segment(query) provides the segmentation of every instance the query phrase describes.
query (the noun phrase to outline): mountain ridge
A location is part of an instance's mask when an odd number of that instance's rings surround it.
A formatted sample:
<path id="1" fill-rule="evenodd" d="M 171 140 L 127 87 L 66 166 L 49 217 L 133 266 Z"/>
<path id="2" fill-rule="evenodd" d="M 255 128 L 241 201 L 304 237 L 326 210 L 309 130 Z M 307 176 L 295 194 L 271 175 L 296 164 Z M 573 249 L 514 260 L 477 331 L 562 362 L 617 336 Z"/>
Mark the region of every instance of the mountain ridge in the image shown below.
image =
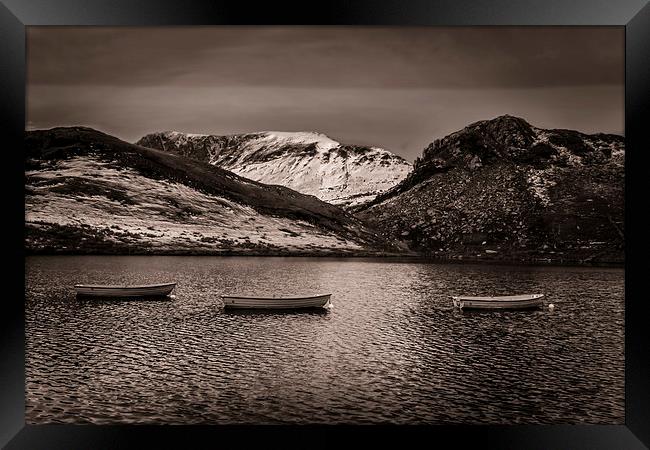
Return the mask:
<path id="1" fill-rule="evenodd" d="M 106 251 L 146 251 L 146 243 L 154 242 L 153 253 L 265 254 L 418 255 L 426 258 L 568 263 L 622 263 L 624 259 L 624 137 L 605 133 L 586 134 L 574 130 L 537 128 L 520 117 L 506 115 L 473 123 L 427 145 L 409 173 L 396 184 L 372 197 L 362 193 L 360 203 L 348 202 L 345 210 L 278 184 L 259 183 L 197 158 L 197 149 L 190 144 L 162 150 L 125 142 L 87 127 L 63 127 L 26 133 L 26 196 L 28 247 L 50 249 L 69 243 L 64 236 L 71 234 L 84 241 L 98 243 L 97 233 L 112 236 Z M 232 164 L 256 162 L 258 167 L 283 155 L 298 155 L 300 162 L 293 161 L 292 175 L 312 174 L 309 158 L 321 160 L 325 154 L 362 157 L 373 152 L 374 147 L 344 146 L 321 133 L 261 132 L 252 134 L 224 136 L 175 134 L 183 141 L 198 135 L 208 140 L 234 140 L 235 151 L 253 140 L 253 152 L 205 152 L 204 157 L 214 156 Z M 113 211 L 136 228 L 121 232 L 127 238 L 120 244 L 101 224 Z M 146 222 L 151 215 L 158 233 L 148 233 Z M 70 218 L 78 208 L 92 219 Z M 257 146 L 266 139 L 275 145 Z M 140 217 L 132 220 L 130 207 Z M 80 245 L 90 252 L 100 248 Z M 195 234 L 189 239 L 183 227 Z M 58 206 L 52 210 L 45 199 Z"/>
<path id="2" fill-rule="evenodd" d="M 601 133 L 590 135 L 567 129 L 543 129 L 534 127 L 522 118 L 506 115 L 492 119 L 476 122 L 428 145 L 414 164 L 414 169 L 402 182 L 365 205 L 350 210 L 387 238 L 405 243 L 411 249 L 430 256 L 446 258 L 462 258 L 570 261 L 623 261 L 624 173 L 624 137 Z"/>
<path id="3" fill-rule="evenodd" d="M 378 147 L 343 144 L 320 132 L 301 132 L 267 131 L 232 135 L 189 134 L 173 131 L 149 133 L 136 142 L 140 145 L 155 148 L 205 161 L 251 179 L 265 183 L 283 185 L 303 193 L 313 195 L 329 203 L 346 207 L 357 205 L 372 199 L 379 193 L 393 186 L 404 178 L 413 166 L 401 157 Z"/>
<path id="4" fill-rule="evenodd" d="M 282 186 L 265 185 L 199 161 L 162 151 L 131 144 L 87 127 L 59 127 L 26 132 L 26 220 L 29 231 L 28 247 L 38 251 L 39 246 L 56 250 L 56 243 L 48 243 L 48 231 L 62 226 L 75 229 L 86 241 L 63 243 L 65 247 L 75 246 L 98 250 L 98 242 L 105 240 L 100 231 L 107 229 L 114 242 L 106 248 L 113 251 L 147 251 L 147 245 L 159 238 L 166 243 L 165 251 L 192 252 L 218 252 L 223 251 L 304 253 L 353 252 L 379 252 L 384 242 L 357 219 L 337 207 Z M 121 223 L 129 223 L 132 228 L 116 234 L 109 230 Z M 147 232 L 149 221 L 163 233 Z M 178 237 L 186 232 L 183 227 L 195 233 L 195 237 Z M 76 210 L 85 212 L 86 216 L 76 214 Z M 52 233 L 62 239 L 61 233 Z"/>

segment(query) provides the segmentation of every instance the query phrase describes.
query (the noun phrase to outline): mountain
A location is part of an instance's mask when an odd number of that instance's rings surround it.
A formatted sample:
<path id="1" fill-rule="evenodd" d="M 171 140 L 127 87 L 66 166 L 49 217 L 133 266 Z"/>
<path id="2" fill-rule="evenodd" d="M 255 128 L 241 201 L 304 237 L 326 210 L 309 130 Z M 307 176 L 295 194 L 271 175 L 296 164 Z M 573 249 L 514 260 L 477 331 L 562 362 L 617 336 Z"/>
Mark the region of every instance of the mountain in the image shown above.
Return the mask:
<path id="1" fill-rule="evenodd" d="M 210 135 L 186 134 L 172 131 L 147 134 L 136 143 L 142 146 L 159 149 L 204 161 L 250 179 L 268 184 L 282 185 L 303 193 L 313 195 L 326 202 L 346 207 L 358 205 L 375 198 L 377 194 L 397 185 L 411 170 L 413 166 L 404 159 L 381 148 L 342 144 L 320 133 L 312 132 L 264 132 L 224 136 Z"/>
<path id="2" fill-rule="evenodd" d="M 439 258 L 555 261 L 623 262 L 624 255 L 624 137 L 608 134 L 585 134 L 570 130 L 536 128 L 521 118 L 505 115 L 494 119 L 477 122 L 430 144 L 415 162 L 413 171 L 402 182 L 365 205 L 350 210 L 393 242 L 402 242 L 418 252 Z"/>
<path id="3" fill-rule="evenodd" d="M 72 127 L 27 132 L 25 140 L 26 162 L 26 249 L 32 252 L 141 253 L 274 254 L 374 254 L 391 249 L 384 246 L 384 241 L 354 217 L 337 207 L 285 187 L 264 185 L 197 160 L 128 143 L 90 128 Z"/>

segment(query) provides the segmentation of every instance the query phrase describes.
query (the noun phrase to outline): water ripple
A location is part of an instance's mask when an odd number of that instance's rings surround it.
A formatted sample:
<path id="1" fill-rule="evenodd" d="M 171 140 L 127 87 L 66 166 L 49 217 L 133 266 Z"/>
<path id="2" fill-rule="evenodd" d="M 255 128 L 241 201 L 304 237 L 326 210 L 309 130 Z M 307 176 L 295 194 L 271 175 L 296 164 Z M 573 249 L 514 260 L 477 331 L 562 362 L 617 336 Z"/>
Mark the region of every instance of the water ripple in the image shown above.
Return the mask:
<path id="1" fill-rule="evenodd" d="M 618 269 L 552 268 L 433 264 L 356 259 L 175 257 L 29 257 L 26 262 L 26 414 L 28 423 L 216 423 L 466 423 L 471 424 L 562 423 L 619 424 L 624 422 L 624 272 Z M 245 292 L 262 294 L 332 292 L 333 309 L 320 312 L 226 312 L 218 295 Z M 103 301 L 75 299 L 70 287 L 76 283 L 151 283 L 166 280 L 178 281 L 175 298 L 163 301 Z M 452 307 L 451 294 L 504 294 L 516 291 L 543 292 L 556 309 L 522 312 L 462 312 Z"/>

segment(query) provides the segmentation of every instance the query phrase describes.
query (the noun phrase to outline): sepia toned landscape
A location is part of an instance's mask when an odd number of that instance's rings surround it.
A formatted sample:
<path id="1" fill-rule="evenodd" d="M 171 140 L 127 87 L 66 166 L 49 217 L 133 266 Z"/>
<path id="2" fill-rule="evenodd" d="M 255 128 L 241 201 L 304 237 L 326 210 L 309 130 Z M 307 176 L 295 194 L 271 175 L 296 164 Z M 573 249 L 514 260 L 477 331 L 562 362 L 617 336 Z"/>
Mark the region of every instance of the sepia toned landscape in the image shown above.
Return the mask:
<path id="1" fill-rule="evenodd" d="M 29 424 L 623 424 L 625 420 L 625 141 L 623 125 L 624 31 L 615 27 L 221 27 L 28 27 L 28 94 L 25 139 L 25 221 L 26 417 Z"/>
<path id="2" fill-rule="evenodd" d="M 33 252 L 177 254 L 294 254 L 419 255 L 432 257 L 551 262 L 623 262 L 624 141 L 621 136 L 609 134 L 588 135 L 569 130 L 545 130 L 534 127 L 519 117 L 504 116 L 476 123 L 428 145 L 412 166 L 397 155 L 375 147 L 345 146 L 318 133 L 264 133 L 241 136 L 202 136 L 173 133 L 148 134 L 133 145 L 92 129 L 75 127 L 27 133 L 27 248 Z"/>

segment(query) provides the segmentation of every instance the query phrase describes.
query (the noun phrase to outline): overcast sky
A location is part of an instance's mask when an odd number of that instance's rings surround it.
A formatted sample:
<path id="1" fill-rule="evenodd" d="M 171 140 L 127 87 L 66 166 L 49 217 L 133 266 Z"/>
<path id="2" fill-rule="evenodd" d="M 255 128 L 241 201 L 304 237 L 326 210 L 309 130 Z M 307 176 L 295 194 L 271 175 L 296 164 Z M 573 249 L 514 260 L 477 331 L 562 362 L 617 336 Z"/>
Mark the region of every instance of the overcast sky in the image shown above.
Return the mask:
<path id="1" fill-rule="evenodd" d="M 132 142 L 149 132 L 171 130 L 195 133 L 229 134 L 269 130 L 292 131 L 315 130 L 345 143 L 381 146 L 412 161 L 428 143 L 474 122 L 504 114 L 517 115 L 542 128 L 567 128 L 587 132 L 624 133 L 624 29 L 620 27 L 257 27 L 27 27 L 28 82 L 27 87 L 27 129 L 86 125 Z"/>

